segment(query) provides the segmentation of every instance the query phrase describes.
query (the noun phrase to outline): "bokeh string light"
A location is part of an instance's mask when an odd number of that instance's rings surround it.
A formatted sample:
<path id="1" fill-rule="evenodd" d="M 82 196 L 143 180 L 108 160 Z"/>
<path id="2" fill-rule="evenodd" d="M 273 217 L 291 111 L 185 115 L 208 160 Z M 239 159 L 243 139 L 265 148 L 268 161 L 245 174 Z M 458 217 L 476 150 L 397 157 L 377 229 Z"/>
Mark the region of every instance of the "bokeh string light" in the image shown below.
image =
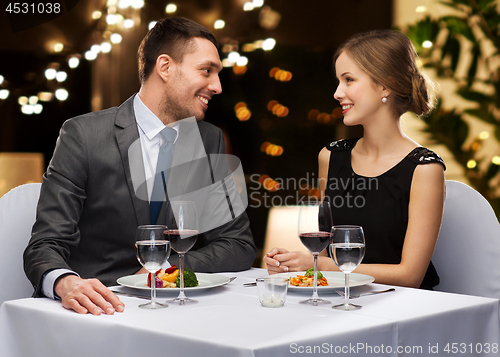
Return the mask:
<path id="1" fill-rule="evenodd" d="M 99 55 L 111 53 L 114 45 L 118 45 L 122 40 L 122 34 L 125 30 L 133 28 L 137 24 L 135 19 L 140 18 L 139 13 L 145 4 L 144 0 L 108 0 L 102 10 L 94 10 L 91 16 L 93 28 L 100 30 L 92 31 L 93 37 L 100 38 L 94 34 L 98 31 L 102 40 L 94 42 L 87 50 L 80 53 L 70 53 L 62 43 L 57 42 L 50 46 L 53 53 L 60 56 L 60 61 L 47 63 L 44 71 L 38 75 L 45 79 L 45 87 L 40 90 L 37 95 L 32 95 L 28 98 L 37 98 L 37 102 L 33 99 L 26 101 L 28 97 L 30 89 L 22 88 L 12 88 L 2 75 L 0 83 L 0 100 L 6 100 L 12 92 L 20 93 L 17 98 L 22 113 L 26 115 L 39 114 L 43 111 L 43 102 L 49 102 L 55 99 L 62 102 L 66 101 L 71 95 L 63 85 L 74 70 L 78 68 L 82 59 L 90 61 L 96 60 Z"/>

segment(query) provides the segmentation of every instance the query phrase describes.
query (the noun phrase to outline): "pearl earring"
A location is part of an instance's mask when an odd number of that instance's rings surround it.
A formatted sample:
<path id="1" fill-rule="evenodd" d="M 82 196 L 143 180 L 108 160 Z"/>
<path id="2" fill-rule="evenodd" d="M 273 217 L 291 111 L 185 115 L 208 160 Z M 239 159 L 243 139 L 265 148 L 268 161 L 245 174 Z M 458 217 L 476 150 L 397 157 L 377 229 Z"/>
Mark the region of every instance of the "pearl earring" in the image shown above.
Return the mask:
<path id="1" fill-rule="evenodd" d="M 388 101 L 387 97 L 383 97 L 382 99 L 382 103 L 385 103 L 383 104 L 387 103 L 387 99 Z"/>

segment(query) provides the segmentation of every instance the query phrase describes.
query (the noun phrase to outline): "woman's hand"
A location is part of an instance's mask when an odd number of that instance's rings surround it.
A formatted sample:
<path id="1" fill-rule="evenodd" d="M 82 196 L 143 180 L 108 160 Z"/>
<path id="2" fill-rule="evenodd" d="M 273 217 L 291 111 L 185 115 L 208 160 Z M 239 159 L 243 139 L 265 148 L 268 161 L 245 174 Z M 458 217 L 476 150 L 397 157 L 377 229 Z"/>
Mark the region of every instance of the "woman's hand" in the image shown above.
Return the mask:
<path id="1" fill-rule="evenodd" d="M 313 267 L 313 258 L 312 254 L 300 252 L 299 251 L 291 252 L 281 248 L 274 248 L 269 252 L 267 253 L 263 260 L 266 263 L 269 274 L 273 274 L 291 271 L 305 271 Z"/>

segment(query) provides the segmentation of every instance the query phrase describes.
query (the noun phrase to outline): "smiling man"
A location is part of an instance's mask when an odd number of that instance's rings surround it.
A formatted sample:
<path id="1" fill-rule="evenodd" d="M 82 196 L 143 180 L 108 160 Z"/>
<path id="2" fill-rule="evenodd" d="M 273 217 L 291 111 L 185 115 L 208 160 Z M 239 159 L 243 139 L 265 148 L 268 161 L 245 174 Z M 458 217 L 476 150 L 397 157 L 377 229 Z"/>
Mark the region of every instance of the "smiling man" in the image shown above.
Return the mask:
<path id="1" fill-rule="evenodd" d="M 200 206 L 200 219 L 213 222 L 209 229 L 200 232 L 197 244 L 185 257 L 186 268 L 199 272 L 240 271 L 251 267 L 257 252 L 244 209 L 226 203 L 238 201 L 230 193 L 238 191 L 230 188 L 224 178 L 228 170 L 222 131 L 203 120 L 211 99 L 222 91 L 218 74 L 222 68 L 215 37 L 203 26 L 185 18 L 170 18 L 159 21 L 143 40 L 138 52 L 140 91 L 120 106 L 70 119 L 63 124 L 52 159 L 44 176 L 32 237 L 24 255 L 25 272 L 35 288 L 35 295 L 61 299 L 64 307 L 80 313 L 107 314 L 123 311 L 124 305 L 106 286 L 115 285 L 118 277 L 142 272 L 135 255 L 135 233 L 138 225 L 165 224 L 168 199 L 187 188 L 189 192 L 204 192 L 208 198 Z M 175 187 L 160 199 L 154 199 L 155 176 L 161 163 L 159 152 L 165 143 L 170 145 L 170 139 L 173 146 L 173 162 L 179 165 L 168 173 L 168 187 Z M 215 209 L 220 202 L 225 202 L 227 214 L 220 214 L 221 209 Z M 218 215 L 216 226 L 207 212 Z M 179 261 L 175 254 L 169 261 L 173 265 Z M 142 177 L 144 185 L 136 185 L 138 177 Z M 218 190 L 223 193 L 213 198 L 213 192 Z M 171 138 L 166 140 L 165 129 L 170 132 Z M 159 201 L 158 210 L 152 207 Z"/>

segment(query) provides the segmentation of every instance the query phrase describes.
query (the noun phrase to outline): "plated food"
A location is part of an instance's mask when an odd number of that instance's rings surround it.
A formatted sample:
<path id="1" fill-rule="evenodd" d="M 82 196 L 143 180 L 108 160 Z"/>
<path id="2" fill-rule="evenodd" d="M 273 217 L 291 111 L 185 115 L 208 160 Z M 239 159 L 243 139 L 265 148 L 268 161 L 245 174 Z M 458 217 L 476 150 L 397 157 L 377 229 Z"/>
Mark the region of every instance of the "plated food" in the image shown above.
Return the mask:
<path id="1" fill-rule="evenodd" d="M 200 273 L 194 273 L 198 281 L 198 286 L 188 287 L 185 289 L 195 291 L 209 289 L 225 285 L 230 282 L 229 277 L 222 275 L 218 274 Z M 117 283 L 122 286 L 129 288 L 141 290 L 148 290 L 152 289 L 148 286 L 147 281 L 148 274 L 135 274 L 121 277 L 117 279 Z M 177 287 L 175 288 L 157 288 L 157 292 L 168 293 L 178 293 L 181 288 Z"/>
<path id="2" fill-rule="evenodd" d="M 305 274 L 302 275 L 300 274 L 294 277 L 290 277 L 290 285 L 300 287 L 313 287 L 314 283 L 314 269 L 310 268 L 312 269 L 307 270 Z M 317 273 L 317 286 L 328 286 L 328 282 L 325 276 L 319 271 Z"/>
<path id="3" fill-rule="evenodd" d="M 180 271 L 175 265 L 165 270 L 161 269 L 155 273 L 155 279 L 156 288 L 176 288 L 180 287 Z M 195 287 L 199 285 L 197 277 L 195 273 L 188 269 L 184 269 L 184 287 Z M 151 287 L 152 274 L 148 273 L 146 286 Z"/>
<path id="4" fill-rule="evenodd" d="M 327 279 L 329 285 L 325 286 L 318 285 L 318 292 L 335 292 L 335 290 L 341 288 L 343 289 L 345 285 L 345 275 L 343 272 L 333 271 L 322 271 L 323 276 Z M 350 273 L 349 286 L 352 287 L 359 286 L 371 283 L 375 280 L 373 277 L 367 275 L 356 273 Z M 313 286 L 296 286 L 292 284 L 289 284 L 289 291 L 304 293 L 308 293 L 313 290 Z M 305 275 L 305 271 L 300 272 L 290 272 L 274 274 L 273 276 L 286 278 L 291 279 L 296 277 L 299 275 Z"/>

